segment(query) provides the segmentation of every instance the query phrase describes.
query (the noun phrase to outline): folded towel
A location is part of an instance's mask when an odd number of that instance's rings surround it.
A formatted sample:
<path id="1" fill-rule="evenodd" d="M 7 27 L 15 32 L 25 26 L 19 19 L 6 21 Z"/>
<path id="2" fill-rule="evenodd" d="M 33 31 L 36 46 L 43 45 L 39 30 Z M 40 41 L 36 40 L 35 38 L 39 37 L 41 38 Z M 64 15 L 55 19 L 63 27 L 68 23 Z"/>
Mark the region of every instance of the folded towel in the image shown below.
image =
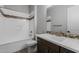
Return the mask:
<path id="1" fill-rule="evenodd" d="M 24 13 L 11 10 L 3 8 L 0 8 L 3 15 L 7 16 L 8 18 L 9 16 L 12 17 L 19 18 L 17 17 L 22 18 L 29 18 L 29 14 Z"/>

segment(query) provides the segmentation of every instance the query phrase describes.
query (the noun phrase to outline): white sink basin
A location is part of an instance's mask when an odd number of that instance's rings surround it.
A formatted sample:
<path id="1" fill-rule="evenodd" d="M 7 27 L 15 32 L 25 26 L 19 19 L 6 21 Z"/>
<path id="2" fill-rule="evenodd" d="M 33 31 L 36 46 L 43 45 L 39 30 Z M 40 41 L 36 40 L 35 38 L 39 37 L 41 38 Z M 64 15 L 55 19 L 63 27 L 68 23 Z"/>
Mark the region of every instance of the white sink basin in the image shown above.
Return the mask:
<path id="1" fill-rule="evenodd" d="M 65 37 L 60 37 L 55 35 L 47 34 L 42 34 L 37 36 L 40 36 L 38 37 L 47 38 L 45 40 L 58 42 L 61 42 L 65 40 Z M 49 39 L 48 40 L 48 38 L 49 38 Z"/>
<path id="2" fill-rule="evenodd" d="M 49 40 L 52 41 L 61 42 L 65 40 L 65 37 L 60 37 L 55 35 L 47 34 L 43 37 L 47 36 L 46 37 L 47 39 L 50 38 Z"/>
<path id="3" fill-rule="evenodd" d="M 50 35 L 51 40 L 54 40 L 58 42 L 61 42 L 65 40 L 65 37 L 61 37 L 54 35 Z"/>

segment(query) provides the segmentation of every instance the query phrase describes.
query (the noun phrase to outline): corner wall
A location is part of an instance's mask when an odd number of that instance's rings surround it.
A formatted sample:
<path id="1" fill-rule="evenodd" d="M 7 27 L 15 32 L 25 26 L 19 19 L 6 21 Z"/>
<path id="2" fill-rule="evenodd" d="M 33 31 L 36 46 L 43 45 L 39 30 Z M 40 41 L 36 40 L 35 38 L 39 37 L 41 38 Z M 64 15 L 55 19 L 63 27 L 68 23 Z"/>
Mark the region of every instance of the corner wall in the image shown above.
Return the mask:
<path id="1" fill-rule="evenodd" d="M 46 6 L 44 5 L 38 5 L 37 8 L 37 18 L 36 16 L 37 20 L 37 32 L 38 34 L 45 33 L 46 33 Z"/>

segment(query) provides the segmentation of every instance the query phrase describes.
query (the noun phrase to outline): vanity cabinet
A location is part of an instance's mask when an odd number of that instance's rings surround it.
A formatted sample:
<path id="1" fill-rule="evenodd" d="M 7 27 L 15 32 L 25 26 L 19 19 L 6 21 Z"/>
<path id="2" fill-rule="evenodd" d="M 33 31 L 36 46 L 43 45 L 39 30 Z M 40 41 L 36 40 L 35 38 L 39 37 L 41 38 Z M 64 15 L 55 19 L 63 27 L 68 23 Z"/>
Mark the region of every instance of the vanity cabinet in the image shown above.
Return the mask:
<path id="1" fill-rule="evenodd" d="M 62 47 L 60 47 L 60 53 L 76 53 L 72 51 Z"/>
<path id="2" fill-rule="evenodd" d="M 38 37 L 37 40 L 38 41 L 37 46 L 38 53 L 73 53 L 73 51 L 71 51 L 62 47 L 50 42 Z"/>
<path id="3" fill-rule="evenodd" d="M 59 53 L 60 48 L 59 47 L 59 46 L 49 42 L 40 38 L 38 38 L 38 42 L 37 46 L 39 54 L 40 53 Z"/>

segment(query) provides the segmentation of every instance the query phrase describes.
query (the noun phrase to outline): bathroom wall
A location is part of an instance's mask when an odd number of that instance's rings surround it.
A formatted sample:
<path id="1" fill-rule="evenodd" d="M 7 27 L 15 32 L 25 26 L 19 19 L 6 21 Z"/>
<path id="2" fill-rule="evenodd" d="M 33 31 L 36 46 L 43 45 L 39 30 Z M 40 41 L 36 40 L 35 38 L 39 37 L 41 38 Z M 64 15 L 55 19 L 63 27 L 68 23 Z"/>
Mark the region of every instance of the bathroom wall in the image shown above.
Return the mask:
<path id="1" fill-rule="evenodd" d="M 7 8 L 15 11 L 22 12 L 28 14 L 29 14 L 34 11 L 34 6 L 32 5 L 5 5 L 2 7 Z M 29 27 L 30 25 L 29 29 L 31 30 L 28 31 L 32 31 L 34 34 L 34 20 L 30 20 L 30 24 Z"/>
<path id="2" fill-rule="evenodd" d="M 34 14 L 34 5 L 6 5 L 3 7 L 10 9 L 21 12 L 29 14 L 32 14 L 32 11 Z M 30 21 L 30 25 L 29 25 L 30 27 L 29 31 L 33 33 L 29 33 L 32 35 L 34 34 L 34 19 L 33 19 L 31 20 Z"/>
<path id="3" fill-rule="evenodd" d="M 37 20 L 37 33 L 45 33 L 46 31 L 46 9 L 45 5 L 38 5 L 37 8 L 37 18 L 36 16 Z"/>
<path id="4" fill-rule="evenodd" d="M 10 42 L 19 41 L 20 40 L 29 39 L 29 20 L 22 19 L 21 21 L 21 19 L 9 18 L 2 16 L 1 12 L 0 14 L 0 45 L 3 44 Z"/>
<path id="5" fill-rule="evenodd" d="M 29 13 L 34 12 L 34 9 L 35 5 L 29 5 Z"/>
<path id="6" fill-rule="evenodd" d="M 27 5 L 4 5 L 4 7 L 9 9 L 21 12 L 28 13 L 29 13 L 29 6 Z"/>
<path id="7" fill-rule="evenodd" d="M 68 30 L 72 33 L 79 34 L 79 5 L 78 5 L 71 7 L 67 9 L 68 13 L 67 11 L 68 15 L 68 18 L 67 29 Z"/>
<path id="8" fill-rule="evenodd" d="M 0 18 L 1 20 L 0 20 L 0 46 L 1 48 L 0 48 L 0 52 L 15 52 L 20 49 L 25 47 L 24 46 L 25 45 L 24 42 L 22 42 L 21 40 L 26 40 L 29 39 L 29 35 L 28 34 L 29 34 L 29 20 L 24 20 L 24 19 L 22 20 L 21 19 L 7 18 L 7 19 L 5 17 L 1 17 L 1 14 L 0 14 Z M 19 11 L 19 12 L 29 13 L 29 9 L 28 9 L 28 6 L 23 5 L 23 6 L 22 5 L 21 6 L 19 5 L 19 6 L 16 5 L 16 6 L 15 5 L 5 5 L 4 7 L 9 9 L 11 9 L 16 11 Z M 19 41 L 17 44 L 16 41 Z M 6 20 L 5 20 L 6 19 Z M 20 42 L 21 41 L 21 42 Z M 10 44 L 9 43 L 10 43 Z"/>

